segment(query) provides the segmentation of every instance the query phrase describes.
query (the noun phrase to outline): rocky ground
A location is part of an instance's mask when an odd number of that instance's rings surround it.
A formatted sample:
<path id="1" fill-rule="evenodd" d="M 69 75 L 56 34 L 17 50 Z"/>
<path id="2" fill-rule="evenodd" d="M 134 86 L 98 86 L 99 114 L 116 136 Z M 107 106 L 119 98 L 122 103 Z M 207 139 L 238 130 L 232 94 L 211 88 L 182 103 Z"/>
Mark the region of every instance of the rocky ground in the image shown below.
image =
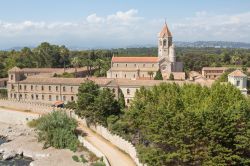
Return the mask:
<path id="1" fill-rule="evenodd" d="M 85 165 L 87 166 L 91 164 L 89 162 L 85 163 L 75 162 L 72 158 L 73 154 L 78 156 L 83 155 L 86 159 L 90 158 L 90 153 L 84 150 L 80 152 L 75 153 L 69 150 L 64 150 L 66 149 L 61 150 L 53 148 L 43 149 L 43 144 L 37 141 L 36 133 L 35 130 L 30 128 L 25 125 L 13 125 L 2 123 L 0 121 L 0 136 L 6 137 L 10 141 L 6 143 L 0 145 L 0 152 L 3 156 L 3 159 L 6 159 L 14 157 L 19 154 L 24 155 L 22 156 L 33 158 L 31 159 L 35 160 L 30 163 L 31 166 L 81 166 Z"/>

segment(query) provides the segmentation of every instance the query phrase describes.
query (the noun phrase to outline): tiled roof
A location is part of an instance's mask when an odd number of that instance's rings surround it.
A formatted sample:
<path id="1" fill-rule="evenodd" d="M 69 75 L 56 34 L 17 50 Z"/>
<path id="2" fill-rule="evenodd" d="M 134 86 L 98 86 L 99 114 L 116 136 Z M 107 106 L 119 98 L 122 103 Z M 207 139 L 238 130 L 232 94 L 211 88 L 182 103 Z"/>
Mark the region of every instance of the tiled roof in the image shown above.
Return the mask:
<path id="1" fill-rule="evenodd" d="M 38 75 L 36 76 L 31 76 L 24 80 L 19 82 L 20 83 L 37 84 L 49 84 L 54 85 L 58 84 L 71 85 L 81 85 L 79 84 L 83 83 L 88 80 L 94 81 L 97 84 L 101 86 L 104 86 L 108 84 L 112 79 L 104 78 L 98 78 L 94 77 L 88 78 L 60 78 L 52 77 L 50 78 L 46 77 L 42 77 Z"/>
<path id="2" fill-rule="evenodd" d="M 62 73 L 64 72 L 64 68 L 23 68 L 21 69 L 17 67 L 15 67 L 11 69 L 10 68 L 9 72 L 15 72 L 20 71 L 26 73 L 59 73 L 57 74 Z M 66 67 L 65 72 L 71 73 L 75 72 L 75 68 L 67 68 Z M 77 72 L 84 71 L 88 70 L 87 69 L 87 67 L 83 67 L 81 68 L 77 68 Z"/>
<path id="3" fill-rule="evenodd" d="M 8 71 L 13 72 L 20 72 L 21 70 L 21 69 L 15 66 L 15 67 L 12 68 Z"/>
<path id="4" fill-rule="evenodd" d="M 224 70 L 224 71 L 228 69 L 228 67 L 203 67 L 202 70 Z"/>
<path id="5" fill-rule="evenodd" d="M 177 80 L 185 80 L 185 72 L 172 72 L 173 76 L 174 74 L 174 79 Z M 167 79 L 169 79 L 170 73 L 162 73 L 164 78 Z"/>
<path id="6" fill-rule="evenodd" d="M 163 28 L 161 32 L 160 31 L 160 36 L 161 38 L 168 37 L 172 37 L 172 35 L 166 23 L 165 23 Z"/>
<path id="7" fill-rule="evenodd" d="M 144 71 L 158 71 L 158 68 L 154 67 L 150 68 L 144 68 L 130 67 L 125 68 L 127 67 L 120 68 L 122 67 L 113 67 L 108 71 L 123 71 L 121 72 L 125 71 L 123 72 L 132 71 L 139 71 L 137 70 Z"/>
<path id="8" fill-rule="evenodd" d="M 112 60 L 113 63 L 120 63 L 118 62 L 123 63 L 129 62 L 132 63 L 155 63 L 159 62 L 159 61 L 158 57 L 113 57 Z"/>
<path id="9" fill-rule="evenodd" d="M 247 77 L 247 75 L 242 72 L 242 71 L 238 69 L 234 71 L 227 76 L 241 77 Z"/>

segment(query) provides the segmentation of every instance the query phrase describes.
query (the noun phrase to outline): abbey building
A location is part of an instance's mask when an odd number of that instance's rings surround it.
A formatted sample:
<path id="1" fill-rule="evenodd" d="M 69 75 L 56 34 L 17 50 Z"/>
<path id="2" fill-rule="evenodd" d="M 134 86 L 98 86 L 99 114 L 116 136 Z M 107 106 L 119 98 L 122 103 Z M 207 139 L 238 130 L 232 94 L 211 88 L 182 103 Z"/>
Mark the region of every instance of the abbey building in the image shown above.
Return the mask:
<path id="1" fill-rule="evenodd" d="M 185 80 L 185 73 L 183 73 L 183 66 L 182 62 L 176 62 L 175 47 L 172 40 L 172 35 L 166 23 L 165 23 L 161 31 L 158 36 L 158 56 L 156 57 L 148 56 L 150 57 L 113 57 L 111 63 L 111 67 L 107 74 L 107 78 L 119 78 L 136 79 L 134 80 L 143 79 L 149 79 L 153 78 L 158 70 L 160 69 L 162 74 L 165 79 L 167 79 L 171 72 L 175 77 L 175 79 L 180 80 Z"/>

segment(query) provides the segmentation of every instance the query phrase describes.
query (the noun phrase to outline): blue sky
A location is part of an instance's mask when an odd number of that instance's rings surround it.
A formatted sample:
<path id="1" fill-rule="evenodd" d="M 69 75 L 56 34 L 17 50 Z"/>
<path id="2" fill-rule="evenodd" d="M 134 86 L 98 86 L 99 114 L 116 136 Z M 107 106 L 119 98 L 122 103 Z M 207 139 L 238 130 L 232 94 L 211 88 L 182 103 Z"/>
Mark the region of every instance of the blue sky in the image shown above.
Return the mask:
<path id="1" fill-rule="evenodd" d="M 105 47 L 124 47 L 136 45 L 155 45 L 157 42 L 157 34 L 160 30 L 166 17 L 169 26 L 174 36 L 174 40 L 181 41 L 214 40 L 237 41 L 250 42 L 250 0 L 170 0 L 80 0 L 6 0 L 0 2 L 0 49 L 18 46 L 35 46 L 41 42 L 46 41 L 57 44 L 64 44 L 70 47 L 92 48 Z"/>

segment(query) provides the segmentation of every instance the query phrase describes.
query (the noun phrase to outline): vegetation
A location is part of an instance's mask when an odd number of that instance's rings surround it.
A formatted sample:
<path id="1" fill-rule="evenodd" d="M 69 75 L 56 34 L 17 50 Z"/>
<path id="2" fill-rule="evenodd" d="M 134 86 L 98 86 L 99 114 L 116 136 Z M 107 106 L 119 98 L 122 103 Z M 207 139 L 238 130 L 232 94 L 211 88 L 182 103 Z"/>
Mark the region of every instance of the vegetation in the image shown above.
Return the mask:
<path id="1" fill-rule="evenodd" d="M 38 135 L 38 140 L 44 142 L 44 148 L 47 148 L 51 146 L 57 148 L 62 149 L 66 148 L 71 150 L 75 152 L 77 148 L 79 143 L 77 137 L 76 131 L 77 123 L 73 118 L 69 118 L 64 112 L 55 111 L 47 115 L 45 115 L 38 119 L 30 122 L 27 124 L 31 127 L 34 127 L 39 130 Z"/>
<path id="2" fill-rule="evenodd" d="M 88 81 L 80 85 L 78 92 L 78 95 L 77 108 L 76 112 L 79 116 L 84 117 L 87 119 L 88 123 L 98 123 L 107 126 L 107 118 L 112 115 L 119 115 L 120 113 L 120 107 L 119 103 L 115 98 L 115 96 L 111 90 L 107 88 L 102 89 L 92 81 Z"/>
<path id="3" fill-rule="evenodd" d="M 104 162 L 100 161 L 97 162 L 91 165 L 94 166 L 106 166 Z"/>
<path id="4" fill-rule="evenodd" d="M 148 165 L 160 166 L 165 165 L 250 165 L 250 149 L 250 108 L 249 101 L 242 95 L 238 89 L 231 85 L 227 85 L 215 84 L 210 88 L 197 85 L 185 85 L 181 86 L 174 84 L 161 84 L 160 86 L 156 86 L 150 90 L 143 87 L 138 91 L 131 105 L 122 117 L 116 121 L 111 129 L 136 145 L 140 160 Z"/>
<path id="5" fill-rule="evenodd" d="M 73 155 L 72 158 L 75 162 L 80 162 L 85 163 L 88 161 L 84 158 L 83 154 L 82 156 L 81 154 L 79 158 L 77 155 Z"/>
<path id="6" fill-rule="evenodd" d="M 0 89 L 0 98 L 7 98 L 8 97 L 7 93 L 7 89 Z"/>
<path id="7" fill-rule="evenodd" d="M 156 73 L 155 78 L 154 76 L 154 80 L 163 80 L 162 74 L 160 68 Z"/>
<path id="8" fill-rule="evenodd" d="M 53 45 L 49 43 L 45 42 L 35 48 L 31 49 L 27 47 L 25 47 L 19 51 L 15 50 L 7 51 L 0 51 L 0 78 L 7 77 L 7 71 L 15 66 L 22 68 L 26 67 L 31 68 L 31 67 L 36 68 L 50 67 L 57 68 L 80 67 L 86 66 L 88 69 L 88 74 L 98 76 L 105 76 L 107 71 L 110 67 L 110 60 L 113 54 L 110 50 L 95 50 L 75 51 L 71 51 L 64 46 Z M 94 68 L 98 68 L 98 70 L 94 73 L 90 71 Z M 63 76 L 68 76 L 67 74 Z"/>
<path id="9" fill-rule="evenodd" d="M 76 76 L 74 74 L 65 72 L 62 74 L 57 74 L 55 73 L 53 77 L 57 77 L 68 78 L 73 78 Z"/>
<path id="10" fill-rule="evenodd" d="M 170 73 L 169 78 L 169 80 L 174 80 L 174 76 L 173 73 Z"/>

